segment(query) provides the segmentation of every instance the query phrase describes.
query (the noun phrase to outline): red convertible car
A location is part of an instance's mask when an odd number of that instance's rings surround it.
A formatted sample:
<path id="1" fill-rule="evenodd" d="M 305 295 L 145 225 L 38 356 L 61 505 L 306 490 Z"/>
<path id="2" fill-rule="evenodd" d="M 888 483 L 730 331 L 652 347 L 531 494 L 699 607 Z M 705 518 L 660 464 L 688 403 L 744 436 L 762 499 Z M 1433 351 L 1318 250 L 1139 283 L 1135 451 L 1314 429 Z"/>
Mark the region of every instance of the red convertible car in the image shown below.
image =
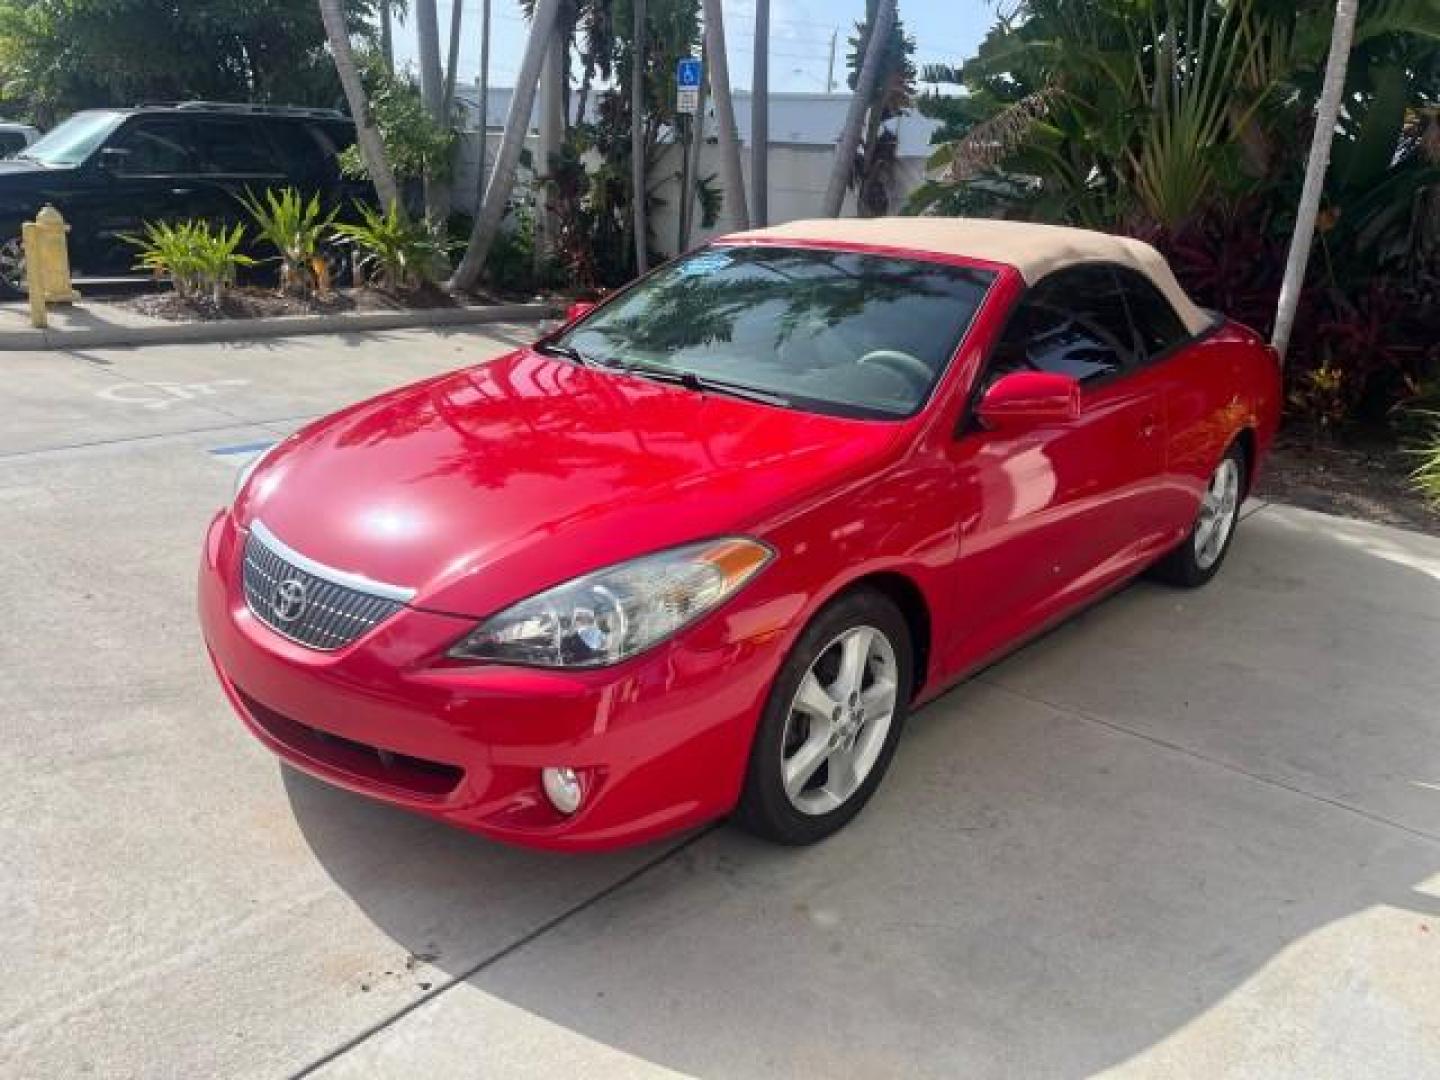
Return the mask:
<path id="1" fill-rule="evenodd" d="M 1133 239 L 1016 222 L 918 218 L 805 222 L 730 236 L 667 265 L 526 349 L 385 394 L 314 423 L 274 447 L 242 475 L 236 498 L 210 525 L 198 583 L 204 638 L 225 691 L 251 732 L 287 762 L 327 781 L 506 841 L 574 850 L 635 843 L 725 816 L 785 844 L 817 841 L 850 821 L 882 781 L 909 712 L 974 670 L 1147 569 L 1183 587 L 1205 584 L 1226 557 L 1244 497 L 1274 437 L 1281 397 L 1277 357 L 1253 331 L 1194 306 L 1155 250 Z"/>

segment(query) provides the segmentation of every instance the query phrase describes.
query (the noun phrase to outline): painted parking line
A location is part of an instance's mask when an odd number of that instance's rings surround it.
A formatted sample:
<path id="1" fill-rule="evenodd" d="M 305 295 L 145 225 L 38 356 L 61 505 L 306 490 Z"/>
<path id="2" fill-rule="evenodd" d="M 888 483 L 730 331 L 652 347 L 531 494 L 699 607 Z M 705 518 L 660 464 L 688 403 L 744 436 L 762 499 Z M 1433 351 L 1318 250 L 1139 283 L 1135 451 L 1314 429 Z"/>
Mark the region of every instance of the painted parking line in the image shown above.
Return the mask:
<path id="1" fill-rule="evenodd" d="M 278 440 L 267 440 L 210 448 L 208 452 L 212 455 L 221 457 L 237 455 L 250 455 L 259 453 L 273 446 Z"/>

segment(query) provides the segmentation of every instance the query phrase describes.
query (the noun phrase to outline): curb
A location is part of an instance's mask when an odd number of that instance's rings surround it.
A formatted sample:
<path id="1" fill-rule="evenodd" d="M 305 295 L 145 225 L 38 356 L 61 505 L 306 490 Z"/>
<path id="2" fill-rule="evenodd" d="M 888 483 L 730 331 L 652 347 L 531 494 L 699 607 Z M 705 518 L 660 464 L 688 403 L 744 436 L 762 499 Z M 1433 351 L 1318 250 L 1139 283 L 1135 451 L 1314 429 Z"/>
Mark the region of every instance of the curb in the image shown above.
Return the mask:
<path id="1" fill-rule="evenodd" d="M 0 351 L 66 350 L 75 348 L 240 341 L 296 336 L 471 325 L 507 321 L 533 321 L 560 316 L 560 309 L 553 304 L 530 303 L 456 308 L 363 312 L 339 315 L 302 316 L 168 323 L 159 325 L 102 327 L 60 331 L 51 329 L 38 330 L 0 331 Z"/>

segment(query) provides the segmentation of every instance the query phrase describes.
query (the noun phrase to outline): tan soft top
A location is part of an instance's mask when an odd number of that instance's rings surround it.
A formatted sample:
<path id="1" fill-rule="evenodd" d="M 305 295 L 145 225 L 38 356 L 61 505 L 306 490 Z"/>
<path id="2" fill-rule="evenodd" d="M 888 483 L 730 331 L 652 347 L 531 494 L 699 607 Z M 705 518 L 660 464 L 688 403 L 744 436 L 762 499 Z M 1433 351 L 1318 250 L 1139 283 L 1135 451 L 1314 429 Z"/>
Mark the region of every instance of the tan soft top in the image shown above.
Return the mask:
<path id="1" fill-rule="evenodd" d="M 796 241 L 867 244 L 981 259 L 1014 266 L 1029 284 L 1059 268 L 1091 260 L 1124 264 L 1144 274 L 1164 293 L 1191 334 L 1207 329 L 1213 320 L 1185 295 L 1165 259 L 1151 246 L 1139 240 L 1084 229 L 989 219 L 926 217 L 889 217 L 868 219 L 824 219 L 795 221 L 768 228 L 729 235 L 725 240 Z"/>

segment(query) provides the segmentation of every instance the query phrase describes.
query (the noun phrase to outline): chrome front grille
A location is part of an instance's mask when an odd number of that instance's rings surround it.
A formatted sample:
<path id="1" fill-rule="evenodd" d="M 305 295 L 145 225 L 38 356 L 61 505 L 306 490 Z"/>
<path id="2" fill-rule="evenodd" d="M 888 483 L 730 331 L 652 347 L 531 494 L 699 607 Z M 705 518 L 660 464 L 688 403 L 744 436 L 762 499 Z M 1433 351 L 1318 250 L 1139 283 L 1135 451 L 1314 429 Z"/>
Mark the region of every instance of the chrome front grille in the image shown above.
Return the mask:
<path id="1" fill-rule="evenodd" d="M 398 611 L 414 592 L 325 567 L 288 548 L 258 521 L 254 521 L 245 546 L 242 582 L 247 604 L 253 614 L 279 634 L 299 644 L 321 651 L 334 651 L 348 645 Z"/>

